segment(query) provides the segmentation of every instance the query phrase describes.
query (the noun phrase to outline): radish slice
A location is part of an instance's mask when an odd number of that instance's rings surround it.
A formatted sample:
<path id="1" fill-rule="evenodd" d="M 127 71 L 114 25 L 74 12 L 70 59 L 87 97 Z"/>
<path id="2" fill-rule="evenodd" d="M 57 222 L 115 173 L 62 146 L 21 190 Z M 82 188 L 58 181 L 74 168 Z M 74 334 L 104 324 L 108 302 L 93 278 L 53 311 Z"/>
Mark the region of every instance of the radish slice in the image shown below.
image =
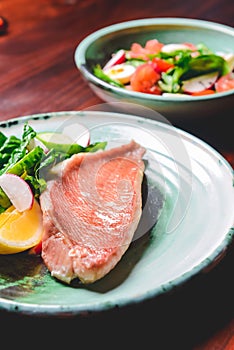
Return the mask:
<path id="1" fill-rule="evenodd" d="M 28 146 L 28 150 L 30 151 L 36 147 L 39 146 L 43 149 L 44 153 L 48 153 L 49 151 L 49 150 L 40 140 L 35 137 L 36 138 L 31 139 Z"/>
<path id="2" fill-rule="evenodd" d="M 187 50 L 192 49 L 188 46 L 190 45 L 182 44 L 178 44 L 174 43 L 176 44 L 167 44 L 162 47 L 161 52 L 166 53 L 170 53 L 180 50 Z"/>
<path id="3" fill-rule="evenodd" d="M 90 132 L 88 128 L 84 125 L 79 123 L 74 123 L 76 124 L 67 125 L 69 126 L 64 127 L 63 132 L 64 135 L 68 136 L 75 142 L 83 147 L 87 147 L 90 143 Z"/>
<path id="4" fill-rule="evenodd" d="M 7 173 L 0 176 L 0 185 L 5 193 L 7 195 L 10 200 L 12 204 L 19 212 L 23 212 L 24 211 L 32 208 L 34 200 L 34 197 L 31 189 L 27 182 L 17 175 L 8 173 Z"/>
<path id="5" fill-rule="evenodd" d="M 125 60 L 125 52 L 122 48 L 121 50 L 117 51 L 112 57 L 106 64 L 103 68 L 104 72 L 107 68 L 108 69 L 117 64 L 120 64 L 124 62 Z"/>
<path id="6" fill-rule="evenodd" d="M 121 83 L 124 84 L 125 84 L 129 83 L 132 76 L 135 73 L 136 69 L 135 67 L 129 64 L 121 63 L 123 64 L 118 64 L 105 70 L 105 74 L 109 76 L 110 79 L 116 80 Z"/>
<path id="7" fill-rule="evenodd" d="M 203 90 L 209 89 L 214 85 L 218 77 L 218 72 L 214 72 L 206 74 L 197 77 L 186 80 L 182 82 L 182 89 L 184 92 L 191 93 L 205 91 Z"/>
<path id="8" fill-rule="evenodd" d="M 219 52 L 216 54 L 220 56 L 224 59 L 225 59 L 228 65 L 230 73 L 231 72 L 232 72 L 234 68 L 234 54 L 232 53 L 225 53 Z"/>

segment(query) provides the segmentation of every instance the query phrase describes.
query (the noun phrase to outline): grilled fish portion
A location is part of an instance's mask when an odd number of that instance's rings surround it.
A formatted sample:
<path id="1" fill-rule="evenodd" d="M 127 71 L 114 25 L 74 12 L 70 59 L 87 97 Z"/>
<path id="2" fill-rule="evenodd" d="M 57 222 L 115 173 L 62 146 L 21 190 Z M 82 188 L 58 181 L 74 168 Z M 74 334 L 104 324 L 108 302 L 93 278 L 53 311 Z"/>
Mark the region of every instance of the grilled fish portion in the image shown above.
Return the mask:
<path id="1" fill-rule="evenodd" d="M 44 230 L 42 242 L 42 257 L 52 276 L 68 284 L 77 277 L 83 283 L 92 283 L 102 278 L 114 268 L 128 248 L 138 225 L 142 211 L 142 197 L 141 188 L 145 167 L 142 159 L 146 149 L 133 140 L 127 144 L 107 150 L 91 153 L 80 153 L 63 162 L 58 177 L 49 181 L 47 188 L 40 196 L 41 207 L 43 212 Z"/>

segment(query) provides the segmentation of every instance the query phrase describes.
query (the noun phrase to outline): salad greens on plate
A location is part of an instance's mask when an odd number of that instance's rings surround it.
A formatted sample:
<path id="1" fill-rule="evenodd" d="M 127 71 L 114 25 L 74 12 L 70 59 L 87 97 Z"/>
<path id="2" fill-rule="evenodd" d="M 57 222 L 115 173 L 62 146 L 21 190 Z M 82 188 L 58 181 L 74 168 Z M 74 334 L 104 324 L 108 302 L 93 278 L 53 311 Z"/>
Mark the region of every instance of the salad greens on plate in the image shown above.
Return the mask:
<path id="1" fill-rule="evenodd" d="M 51 149 L 47 142 L 46 147 L 40 142 L 37 136 L 42 140 L 43 136 L 40 132 L 40 136 L 28 123 L 25 122 L 21 138 L 17 137 L 13 135 L 8 137 L 4 135 L 4 133 L 0 132 L 0 176 L 7 173 L 13 174 L 20 177 L 29 184 L 35 198 L 38 198 L 40 194 L 46 187 L 46 175 L 49 168 L 79 152 L 93 152 L 99 149 L 104 149 L 106 145 L 106 142 L 89 143 L 85 146 L 82 146 L 76 142 L 70 144 L 66 144 L 66 149 L 61 142 L 61 135 L 58 133 L 53 133 L 54 137 Z M 0 213 L 2 213 L 11 206 L 11 202 L 7 195 L 0 186 Z M 56 137 L 59 138 L 60 143 L 56 144 Z"/>

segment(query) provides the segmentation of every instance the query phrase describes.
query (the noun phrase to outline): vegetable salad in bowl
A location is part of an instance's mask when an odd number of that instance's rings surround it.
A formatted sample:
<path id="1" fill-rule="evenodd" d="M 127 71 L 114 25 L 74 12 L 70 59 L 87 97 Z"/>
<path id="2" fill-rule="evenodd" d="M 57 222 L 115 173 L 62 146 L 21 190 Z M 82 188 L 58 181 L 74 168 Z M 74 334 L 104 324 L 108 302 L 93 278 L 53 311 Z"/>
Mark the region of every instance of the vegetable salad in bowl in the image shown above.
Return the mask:
<path id="1" fill-rule="evenodd" d="M 162 18 L 145 18 L 117 23 L 97 30 L 85 37 L 76 48 L 74 56 L 75 63 L 79 71 L 94 93 L 102 100 L 108 103 L 117 103 L 116 107 L 124 112 L 148 116 L 152 119 L 167 118 L 170 122 L 197 119 L 212 118 L 230 114 L 233 108 L 234 86 L 233 68 L 234 64 L 234 29 L 229 26 L 209 21 L 187 18 Z M 141 107 L 146 107 L 150 113 L 141 112 Z"/>
<path id="2" fill-rule="evenodd" d="M 203 43 L 195 44 L 188 42 L 165 44 L 155 38 L 146 41 L 145 45 L 135 42 L 127 49 L 121 49 L 113 53 L 111 58 L 105 64 L 102 68 L 99 63 L 95 66 L 93 71 L 96 77 L 114 86 L 124 88 L 132 91 L 165 96 L 198 96 L 207 95 L 234 89 L 234 53 L 214 52 Z"/>

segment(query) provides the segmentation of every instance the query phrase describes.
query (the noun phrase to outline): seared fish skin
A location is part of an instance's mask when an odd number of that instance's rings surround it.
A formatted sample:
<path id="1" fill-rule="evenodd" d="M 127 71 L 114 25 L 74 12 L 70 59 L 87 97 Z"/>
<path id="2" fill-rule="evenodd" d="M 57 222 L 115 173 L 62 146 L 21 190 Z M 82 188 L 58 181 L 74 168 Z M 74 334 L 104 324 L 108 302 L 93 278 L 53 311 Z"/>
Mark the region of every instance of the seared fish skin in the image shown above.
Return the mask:
<path id="1" fill-rule="evenodd" d="M 130 143 L 107 150 L 91 153 L 81 153 L 74 155 L 63 163 L 58 178 L 48 181 L 47 189 L 40 195 L 40 202 L 43 214 L 44 231 L 42 241 L 42 258 L 52 276 L 68 284 L 77 277 L 83 283 L 92 283 L 104 277 L 108 272 L 114 268 L 128 248 L 138 225 L 142 211 L 142 197 L 141 188 L 145 167 L 142 159 L 146 149 L 132 139 Z"/>

